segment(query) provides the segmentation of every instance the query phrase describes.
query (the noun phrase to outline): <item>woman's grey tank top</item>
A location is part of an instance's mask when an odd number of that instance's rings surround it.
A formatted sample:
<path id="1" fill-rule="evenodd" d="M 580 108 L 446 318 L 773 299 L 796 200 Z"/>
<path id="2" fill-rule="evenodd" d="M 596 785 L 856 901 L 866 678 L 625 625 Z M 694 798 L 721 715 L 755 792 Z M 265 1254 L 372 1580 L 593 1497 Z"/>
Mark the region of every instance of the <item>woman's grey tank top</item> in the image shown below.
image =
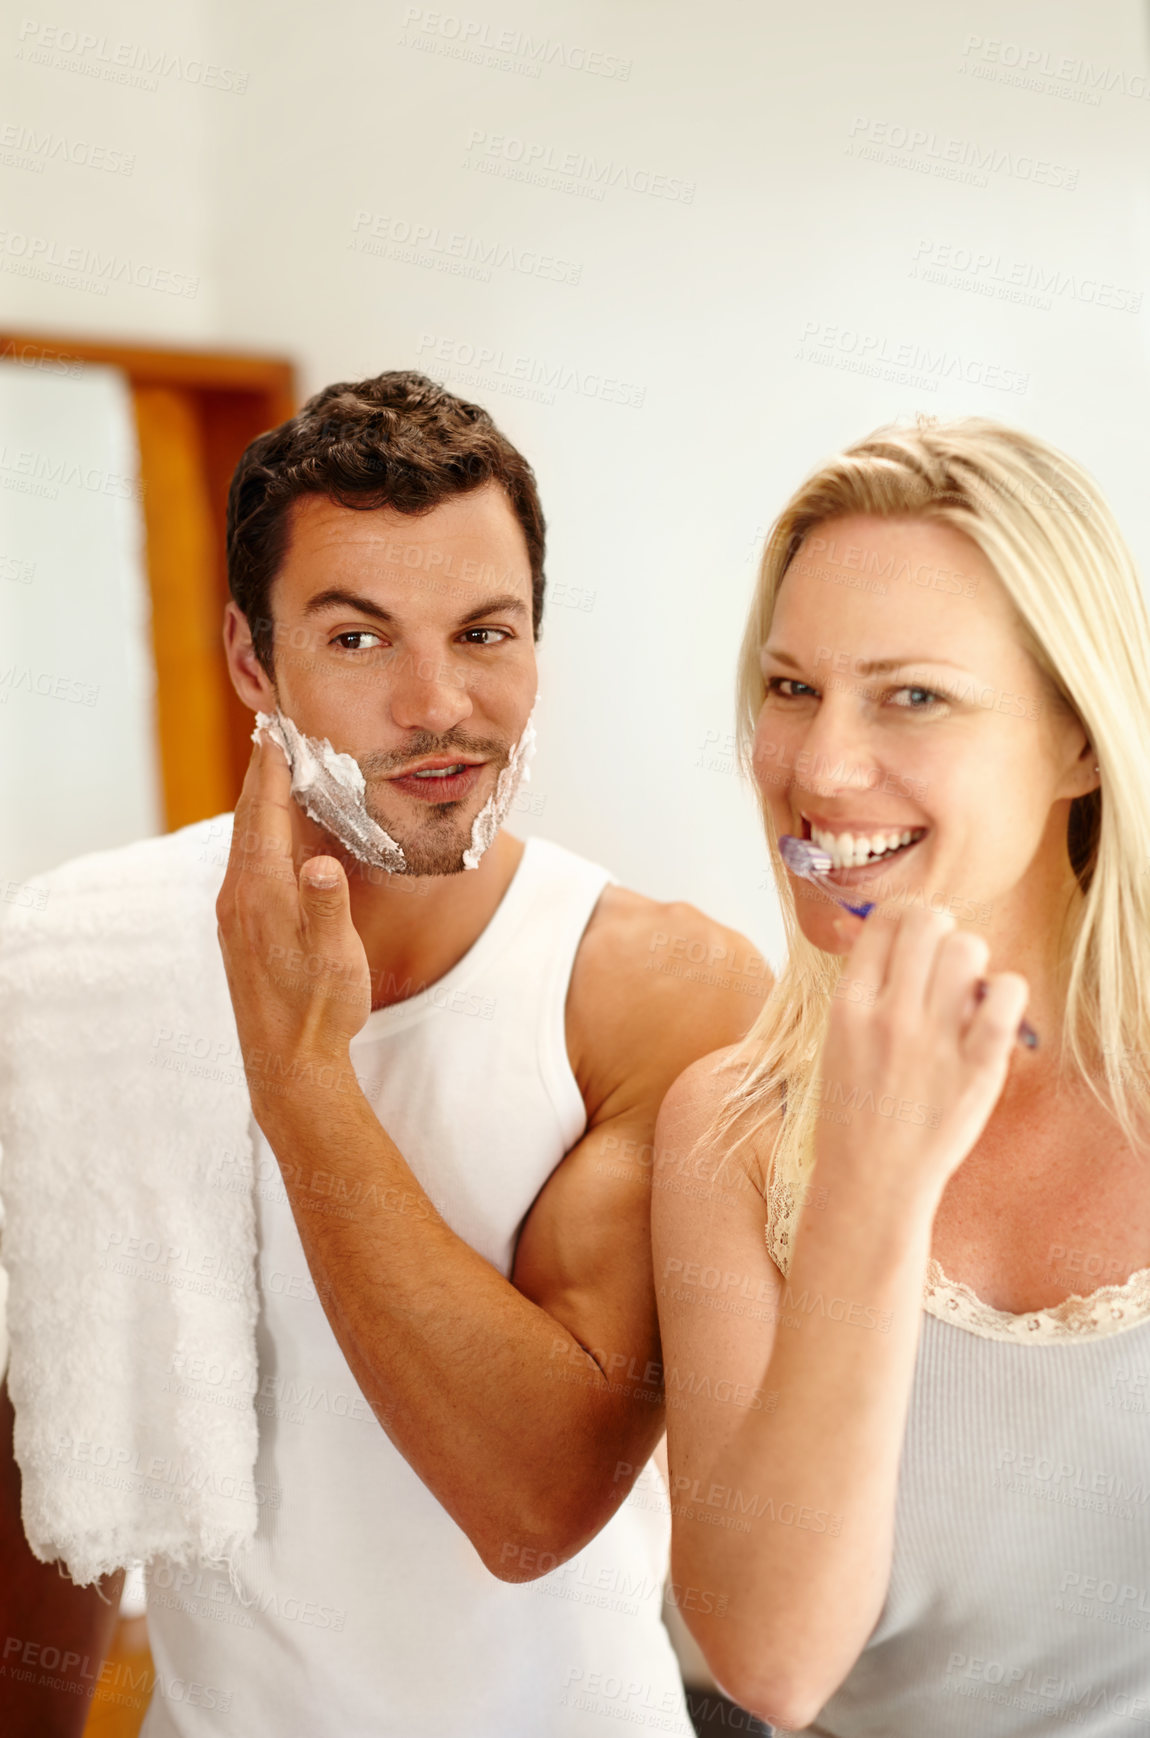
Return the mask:
<path id="1" fill-rule="evenodd" d="M 1004 1343 L 924 1313 L 899 1481 L 892 1576 L 883 1613 L 855 1667 L 808 1731 L 826 1738 L 1026 1738 L 1071 1730 L 1085 1738 L 1150 1730 L 1150 1320 L 1102 1338 L 1042 1345 Z"/>
<path id="2" fill-rule="evenodd" d="M 899 1475 L 891 1579 L 880 1620 L 847 1678 L 806 1731 L 812 1738 L 1041 1738 L 1068 1730 L 1087 1738 L 1150 1731 L 1150 1271 L 1026 1316 L 996 1311 L 930 1261 L 924 1293 L 924 1309 Z M 785 1274 L 804 1190 L 802 1160 L 793 1175 L 776 1175 L 768 1190 L 767 1250 Z"/>

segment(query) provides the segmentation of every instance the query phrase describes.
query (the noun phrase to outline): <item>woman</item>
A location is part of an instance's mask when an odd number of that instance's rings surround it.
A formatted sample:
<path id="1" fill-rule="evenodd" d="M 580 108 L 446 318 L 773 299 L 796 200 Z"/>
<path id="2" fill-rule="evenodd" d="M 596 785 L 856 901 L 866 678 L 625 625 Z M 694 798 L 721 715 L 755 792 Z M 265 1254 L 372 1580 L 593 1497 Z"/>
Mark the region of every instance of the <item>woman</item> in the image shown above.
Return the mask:
<path id="1" fill-rule="evenodd" d="M 790 941 L 789 962 L 748 1040 L 692 1066 L 669 1093 L 660 1116 L 652 1223 L 668 1391 L 674 1582 L 699 1591 L 682 1609 L 723 1689 L 766 1720 L 837 1738 L 1121 1731 L 1150 1720 L 1150 1097 L 1150 809 L 1143 791 L 1150 751 L 1150 623 L 1132 561 L 1095 486 L 1074 463 L 1030 436 L 973 419 L 878 432 L 820 468 L 787 503 L 768 540 L 741 657 L 740 718 L 744 759 L 756 779 Z M 813 837 L 836 861 L 824 891 L 781 867 L 778 838 Z M 704 1203 L 657 1184 L 688 1150 L 713 1180 Z M 1017 1041 L 1024 1017 L 1041 1038 L 1034 1050 Z"/>

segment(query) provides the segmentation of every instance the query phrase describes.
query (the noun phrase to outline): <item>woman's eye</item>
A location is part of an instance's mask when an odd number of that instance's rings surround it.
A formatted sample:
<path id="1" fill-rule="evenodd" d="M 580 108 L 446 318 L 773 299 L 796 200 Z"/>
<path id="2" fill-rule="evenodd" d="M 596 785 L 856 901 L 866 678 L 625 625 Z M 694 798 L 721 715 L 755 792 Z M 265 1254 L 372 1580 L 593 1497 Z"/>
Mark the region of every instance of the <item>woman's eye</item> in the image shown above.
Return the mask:
<path id="1" fill-rule="evenodd" d="M 494 628 L 474 628 L 465 631 L 463 638 L 467 643 L 476 644 L 489 644 L 496 643 L 508 637 L 506 630 Z"/>
<path id="2" fill-rule="evenodd" d="M 372 641 L 382 644 L 382 636 L 368 630 L 354 630 L 336 636 L 332 643 L 342 649 L 352 651 L 365 649 L 363 642 Z"/>
<path id="3" fill-rule="evenodd" d="M 813 688 L 794 679 L 775 676 L 767 679 L 766 688 L 768 694 L 773 694 L 784 699 L 801 698 L 816 692 Z M 805 694 L 800 695 L 794 690 L 803 689 Z"/>
<path id="4" fill-rule="evenodd" d="M 935 704 L 940 703 L 944 700 L 943 696 L 932 690 L 916 685 L 908 685 L 893 692 L 917 697 L 903 708 L 909 710 L 926 710 Z"/>

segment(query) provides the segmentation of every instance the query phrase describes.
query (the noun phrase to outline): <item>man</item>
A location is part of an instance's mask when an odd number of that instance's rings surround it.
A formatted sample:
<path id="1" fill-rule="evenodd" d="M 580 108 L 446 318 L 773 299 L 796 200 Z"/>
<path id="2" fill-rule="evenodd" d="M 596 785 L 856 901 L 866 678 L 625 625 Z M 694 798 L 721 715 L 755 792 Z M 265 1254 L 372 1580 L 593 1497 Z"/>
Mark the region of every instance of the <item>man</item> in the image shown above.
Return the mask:
<path id="1" fill-rule="evenodd" d="M 688 1062 L 744 1033 L 769 982 L 748 943 L 685 905 L 656 906 L 567 850 L 501 830 L 530 755 L 543 589 L 543 521 L 530 468 L 484 413 L 417 374 L 395 373 L 327 390 L 246 452 L 231 486 L 225 643 L 234 686 L 263 723 L 235 818 L 87 860 L 56 875 L 48 910 L 62 940 L 89 887 L 132 889 L 132 932 L 165 928 L 159 882 L 183 899 L 164 968 L 153 973 L 151 1074 L 112 1044 L 64 1139 L 35 1141 L 36 1099 L 10 1062 L 16 1108 L 0 1128 L 14 1179 L 4 1257 L 12 1272 L 12 1391 L 35 1542 L 92 1581 L 131 1556 L 149 1559 L 149 1628 L 158 1677 L 144 1738 L 263 1733 L 521 1738 L 614 1731 L 621 1717 L 690 1732 L 660 1611 L 668 1516 L 630 1487 L 663 1433 L 662 1380 L 648 1238 L 651 1138 L 662 1094 Z M 147 1461 L 127 1389 L 74 1428 L 78 1390 L 38 1405 L 32 1378 L 36 1167 L 105 1120 L 114 1142 L 116 1103 L 150 1106 L 174 1078 L 169 1119 L 121 1168 L 119 1207 L 79 1288 L 129 1350 L 165 1381 L 135 1380 L 150 1417 Z M 164 1024 L 200 972 L 205 1010 L 226 969 L 251 1136 L 218 1152 L 206 1187 L 190 1189 L 162 1141 L 218 1142 L 225 1069 L 192 1064 L 207 1013 Z M 91 1615 L 87 1654 L 98 1654 L 107 1619 L 97 1593 L 60 1581 L 60 1634 L 76 1653 L 79 1599 Z M 53 1642 L 45 1570 L 26 1557 L 40 1642 Z M 66 1686 L 39 1690 L 59 1731 L 80 1729 Z M 202 909 L 212 895 L 224 963 L 204 959 Z M 97 1548 L 88 1516 L 105 1510 L 123 1555 Z M 52 1521 L 79 1488 L 88 1504 L 73 1525 Z M 45 966 L 11 970 L 28 1003 Z M 723 961 L 726 969 L 678 975 L 679 959 Z M 202 1250 L 233 1239 L 226 1269 Z M 249 1248 L 241 1219 L 253 1195 L 256 1224 Z"/>

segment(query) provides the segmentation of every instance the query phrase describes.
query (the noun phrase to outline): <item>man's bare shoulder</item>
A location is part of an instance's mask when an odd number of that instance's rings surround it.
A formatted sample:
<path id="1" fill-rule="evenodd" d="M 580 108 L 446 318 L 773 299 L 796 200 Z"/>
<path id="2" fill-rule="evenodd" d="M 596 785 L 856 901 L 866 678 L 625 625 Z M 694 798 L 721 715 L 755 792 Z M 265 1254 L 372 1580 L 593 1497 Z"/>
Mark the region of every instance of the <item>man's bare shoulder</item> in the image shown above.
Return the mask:
<path id="1" fill-rule="evenodd" d="M 605 1088 L 636 1076 L 658 1078 L 664 1090 L 685 1067 L 713 1051 L 737 1043 L 753 1024 L 774 981 L 767 961 L 748 938 L 683 901 L 662 903 L 615 885 L 605 888 L 582 940 L 575 963 L 568 1003 L 568 1043 L 579 1080 Z"/>
<path id="2" fill-rule="evenodd" d="M 684 996 L 708 991 L 733 992 L 761 1004 L 774 982 L 767 960 L 748 938 L 683 901 L 662 903 L 623 887 L 611 885 L 604 889 L 584 936 L 575 968 L 591 983 L 646 996 Z"/>

